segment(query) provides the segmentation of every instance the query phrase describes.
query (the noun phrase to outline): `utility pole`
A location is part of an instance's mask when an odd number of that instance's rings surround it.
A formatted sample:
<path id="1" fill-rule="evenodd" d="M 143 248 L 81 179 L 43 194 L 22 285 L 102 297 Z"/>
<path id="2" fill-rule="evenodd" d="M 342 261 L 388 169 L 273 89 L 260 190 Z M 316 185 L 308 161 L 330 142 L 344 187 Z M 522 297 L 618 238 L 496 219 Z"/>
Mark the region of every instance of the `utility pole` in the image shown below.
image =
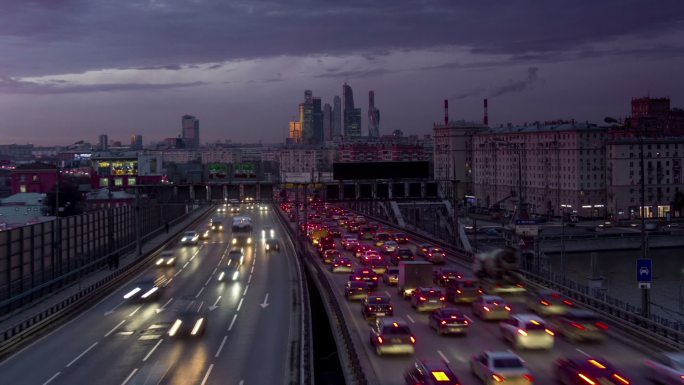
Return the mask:
<path id="1" fill-rule="evenodd" d="M 645 177 L 646 179 L 644 161 L 643 138 L 640 134 L 639 138 L 640 152 L 641 185 L 641 237 L 642 259 L 648 259 L 648 251 L 647 236 L 645 226 Z M 648 288 L 642 287 L 641 290 L 641 301 L 642 315 L 647 318 L 650 314 L 650 292 Z"/>
<path id="2" fill-rule="evenodd" d="M 135 197 L 136 201 L 135 208 L 135 217 L 136 223 L 135 227 L 136 231 L 136 248 L 138 258 L 142 255 L 141 240 L 141 214 L 140 199 L 139 186 L 136 185 L 135 190 Z"/>

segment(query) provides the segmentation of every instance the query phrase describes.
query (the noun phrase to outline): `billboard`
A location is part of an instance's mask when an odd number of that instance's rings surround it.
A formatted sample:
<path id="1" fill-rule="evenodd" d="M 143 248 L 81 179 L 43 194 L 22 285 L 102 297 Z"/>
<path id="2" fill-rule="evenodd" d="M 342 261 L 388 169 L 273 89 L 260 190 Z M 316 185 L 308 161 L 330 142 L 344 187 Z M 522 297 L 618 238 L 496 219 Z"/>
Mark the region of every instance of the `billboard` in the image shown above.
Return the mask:
<path id="1" fill-rule="evenodd" d="M 386 180 L 409 179 L 427 179 L 430 177 L 429 172 L 429 162 L 425 161 L 403 161 L 399 162 L 365 162 L 333 163 L 333 180 Z"/>
<path id="2" fill-rule="evenodd" d="M 234 178 L 256 178 L 256 168 L 254 164 L 250 163 L 236 163 L 234 166 Z"/>
<path id="3" fill-rule="evenodd" d="M 228 168 L 227 164 L 219 163 L 210 163 L 209 166 L 209 179 L 226 179 L 228 175 Z"/>

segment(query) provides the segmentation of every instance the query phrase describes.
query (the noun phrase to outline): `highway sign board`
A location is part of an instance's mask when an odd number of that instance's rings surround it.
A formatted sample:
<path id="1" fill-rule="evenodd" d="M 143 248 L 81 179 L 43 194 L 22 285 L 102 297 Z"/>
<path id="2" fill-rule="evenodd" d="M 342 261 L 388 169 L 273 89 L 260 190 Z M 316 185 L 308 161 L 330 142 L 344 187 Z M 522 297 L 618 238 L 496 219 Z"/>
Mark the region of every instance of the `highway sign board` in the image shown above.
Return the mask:
<path id="1" fill-rule="evenodd" d="M 636 271 L 637 273 L 637 282 L 645 282 L 649 283 L 652 282 L 652 259 L 637 259 Z"/>
<path id="2" fill-rule="evenodd" d="M 538 226 L 534 225 L 516 225 L 516 234 L 521 236 L 525 236 L 534 237 L 538 236 L 539 229 Z"/>
<path id="3" fill-rule="evenodd" d="M 527 220 L 519 219 L 515 221 L 516 225 L 537 225 L 538 223 L 538 221 L 534 220 Z"/>

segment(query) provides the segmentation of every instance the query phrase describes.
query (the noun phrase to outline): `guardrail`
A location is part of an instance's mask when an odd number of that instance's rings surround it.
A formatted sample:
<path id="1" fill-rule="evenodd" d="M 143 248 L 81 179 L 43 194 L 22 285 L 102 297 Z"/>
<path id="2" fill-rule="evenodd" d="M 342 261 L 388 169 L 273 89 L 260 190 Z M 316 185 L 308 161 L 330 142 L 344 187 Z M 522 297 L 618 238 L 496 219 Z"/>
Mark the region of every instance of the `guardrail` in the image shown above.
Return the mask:
<path id="1" fill-rule="evenodd" d="M 123 268 L 109 274 L 105 277 L 74 294 L 38 313 L 13 325 L 0 333 L 0 357 L 3 357 L 22 344 L 46 331 L 50 327 L 65 319 L 79 310 L 105 296 L 119 284 L 143 270 L 166 246 L 166 242 L 150 252 L 144 257 L 137 260 Z M 193 223 L 205 220 L 207 215 L 212 210 L 208 210 L 197 219 Z M 177 238 L 186 229 L 181 229 L 171 235 L 170 238 Z M 123 251 L 135 249 L 135 244 L 122 248 Z M 181 216 L 178 220 L 185 219 Z"/>
<path id="2" fill-rule="evenodd" d="M 598 298 L 589 291 L 581 291 L 551 280 L 551 275 L 547 278 L 526 270 L 524 273 L 528 281 L 535 287 L 553 289 L 571 298 L 577 303 L 581 304 L 605 317 L 617 328 L 633 335 L 638 335 L 641 339 L 646 340 L 653 345 L 662 349 L 673 349 L 680 350 L 684 349 L 684 328 L 670 322 L 664 322 L 660 316 L 655 321 L 653 316 L 647 318 L 638 314 L 633 310 L 624 307 L 625 303 L 617 300 L 606 301 L 602 298 Z M 435 244 L 446 250 L 451 260 L 458 263 L 473 263 L 474 255 L 441 240 L 430 239 L 427 235 L 408 229 L 401 230 L 416 239 Z M 397 225 L 380 218 L 370 216 L 364 213 L 360 213 L 376 221 L 391 227 L 397 227 Z"/>
<path id="3" fill-rule="evenodd" d="M 345 318 L 339 303 L 330 284 L 317 259 L 317 256 L 310 252 L 305 240 L 300 234 L 297 228 L 292 229 L 292 226 L 279 207 L 276 207 L 276 211 L 281 220 L 284 224 L 290 236 L 298 246 L 299 253 L 302 257 L 302 261 L 306 262 L 312 276 L 320 294 L 325 297 L 324 305 L 326 305 L 330 322 L 330 326 L 333 331 L 347 381 L 347 383 L 363 385 L 369 384 L 369 380 L 362 364 L 358 356 L 357 350 L 351 334 L 344 321 Z"/>

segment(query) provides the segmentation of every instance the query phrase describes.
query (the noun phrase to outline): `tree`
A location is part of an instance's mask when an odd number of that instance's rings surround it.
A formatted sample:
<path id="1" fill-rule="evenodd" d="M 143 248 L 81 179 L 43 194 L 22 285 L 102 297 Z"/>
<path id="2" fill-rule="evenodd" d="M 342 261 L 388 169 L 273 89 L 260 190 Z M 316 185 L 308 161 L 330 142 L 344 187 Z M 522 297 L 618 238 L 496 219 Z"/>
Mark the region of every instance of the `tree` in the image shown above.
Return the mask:
<path id="1" fill-rule="evenodd" d="M 684 192 L 680 191 L 676 193 L 673 201 L 672 204 L 674 211 L 678 212 L 679 216 L 681 216 L 681 214 L 684 209 Z"/>
<path id="2" fill-rule="evenodd" d="M 44 210 L 47 215 L 55 216 L 56 212 L 55 207 L 57 198 L 59 199 L 59 205 L 62 209 L 59 216 L 62 217 L 76 215 L 82 213 L 81 204 L 83 196 L 80 192 L 77 185 L 69 181 L 61 181 L 59 185 L 59 196 L 57 197 L 57 192 L 55 187 L 47 193 L 44 202 Z"/>

